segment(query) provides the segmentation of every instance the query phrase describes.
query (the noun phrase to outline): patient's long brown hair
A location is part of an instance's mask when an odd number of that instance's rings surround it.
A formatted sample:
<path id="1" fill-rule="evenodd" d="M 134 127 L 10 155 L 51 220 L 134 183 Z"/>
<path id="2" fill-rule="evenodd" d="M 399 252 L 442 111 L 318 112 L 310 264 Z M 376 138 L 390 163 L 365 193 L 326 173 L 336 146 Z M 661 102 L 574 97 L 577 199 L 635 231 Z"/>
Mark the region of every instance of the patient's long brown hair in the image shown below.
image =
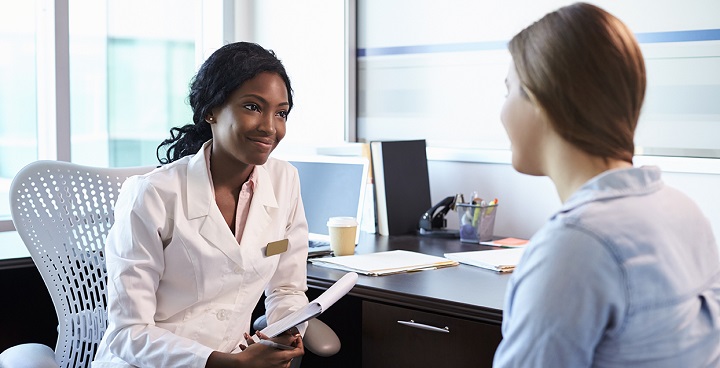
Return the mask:
<path id="1" fill-rule="evenodd" d="M 566 140 L 586 152 L 599 157 L 619 159 L 632 163 L 634 148 L 633 139 L 644 98 L 646 83 L 646 71 L 641 51 L 634 36 L 625 24 L 611 14 L 596 6 L 584 3 L 575 3 L 548 14 L 516 35 L 509 43 L 509 49 L 514 61 L 520 81 L 528 98 L 539 107 L 559 134 Z"/>

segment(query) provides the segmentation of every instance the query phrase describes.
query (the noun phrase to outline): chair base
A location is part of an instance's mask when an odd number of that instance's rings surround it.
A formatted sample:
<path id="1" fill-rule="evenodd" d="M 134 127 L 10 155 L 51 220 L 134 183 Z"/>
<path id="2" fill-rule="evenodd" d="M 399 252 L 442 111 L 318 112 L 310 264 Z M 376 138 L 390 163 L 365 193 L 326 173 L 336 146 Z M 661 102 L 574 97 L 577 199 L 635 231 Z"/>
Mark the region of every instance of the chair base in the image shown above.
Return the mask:
<path id="1" fill-rule="evenodd" d="M 46 345 L 35 343 L 27 343 L 8 348 L 0 354 L 0 368 L 58 368 L 59 366 L 55 360 L 55 351 Z"/>

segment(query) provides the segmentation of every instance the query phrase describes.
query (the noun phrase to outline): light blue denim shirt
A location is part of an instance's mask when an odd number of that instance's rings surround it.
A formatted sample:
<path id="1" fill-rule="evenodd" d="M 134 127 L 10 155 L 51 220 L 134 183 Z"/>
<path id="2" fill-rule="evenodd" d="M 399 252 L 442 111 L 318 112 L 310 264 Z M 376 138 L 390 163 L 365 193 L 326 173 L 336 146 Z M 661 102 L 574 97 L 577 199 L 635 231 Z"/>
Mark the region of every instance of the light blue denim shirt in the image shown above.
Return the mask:
<path id="1" fill-rule="evenodd" d="M 502 329 L 504 338 L 495 354 L 494 367 L 720 367 L 720 263 L 717 246 L 709 223 L 696 205 L 687 196 L 663 184 L 659 170 L 653 166 L 608 171 L 592 179 L 575 192 L 562 207 L 532 239 L 511 279 L 506 296 Z"/>

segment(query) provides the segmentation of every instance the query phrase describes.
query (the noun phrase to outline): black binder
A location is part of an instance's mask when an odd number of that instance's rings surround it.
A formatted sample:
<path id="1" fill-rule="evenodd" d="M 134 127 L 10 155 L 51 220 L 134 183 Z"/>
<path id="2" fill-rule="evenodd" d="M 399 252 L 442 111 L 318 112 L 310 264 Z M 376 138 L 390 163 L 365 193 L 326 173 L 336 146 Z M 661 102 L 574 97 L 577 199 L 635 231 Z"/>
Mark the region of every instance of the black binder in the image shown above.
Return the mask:
<path id="1" fill-rule="evenodd" d="M 431 201 L 425 140 L 408 140 L 404 141 L 375 141 L 370 143 L 370 147 L 373 171 L 376 210 L 377 232 L 381 235 L 393 235 L 416 234 L 418 227 L 418 221 L 427 209 L 431 207 Z"/>

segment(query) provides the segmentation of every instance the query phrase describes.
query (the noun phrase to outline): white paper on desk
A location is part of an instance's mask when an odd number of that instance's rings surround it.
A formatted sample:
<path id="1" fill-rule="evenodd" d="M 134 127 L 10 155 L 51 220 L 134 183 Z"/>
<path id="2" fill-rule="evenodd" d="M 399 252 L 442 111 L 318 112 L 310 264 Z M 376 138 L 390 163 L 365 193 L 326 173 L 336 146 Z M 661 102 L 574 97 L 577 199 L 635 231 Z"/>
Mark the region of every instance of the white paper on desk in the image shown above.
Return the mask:
<path id="1" fill-rule="evenodd" d="M 349 272 L 342 277 L 331 286 L 322 294 L 302 308 L 269 325 L 260 331 L 269 337 L 274 337 L 293 327 L 319 315 L 324 312 L 353 288 L 357 281 L 358 277 L 357 273 Z M 255 334 L 252 337 L 256 342 L 260 340 Z"/>
<path id="2" fill-rule="evenodd" d="M 377 276 L 428 269 L 438 268 L 458 265 L 456 261 L 451 260 L 441 257 L 415 252 L 400 250 L 389 251 L 357 255 L 313 259 L 309 260 L 312 264 L 324 267 L 333 268 L 361 273 L 366 275 Z"/>
<path id="3" fill-rule="evenodd" d="M 513 248 L 511 249 L 503 249 L 479 251 L 475 251 L 451 253 L 446 253 L 443 255 L 447 258 L 452 259 L 461 263 L 483 268 L 493 270 L 499 272 L 511 272 L 519 262 L 525 249 L 523 248 Z"/>

